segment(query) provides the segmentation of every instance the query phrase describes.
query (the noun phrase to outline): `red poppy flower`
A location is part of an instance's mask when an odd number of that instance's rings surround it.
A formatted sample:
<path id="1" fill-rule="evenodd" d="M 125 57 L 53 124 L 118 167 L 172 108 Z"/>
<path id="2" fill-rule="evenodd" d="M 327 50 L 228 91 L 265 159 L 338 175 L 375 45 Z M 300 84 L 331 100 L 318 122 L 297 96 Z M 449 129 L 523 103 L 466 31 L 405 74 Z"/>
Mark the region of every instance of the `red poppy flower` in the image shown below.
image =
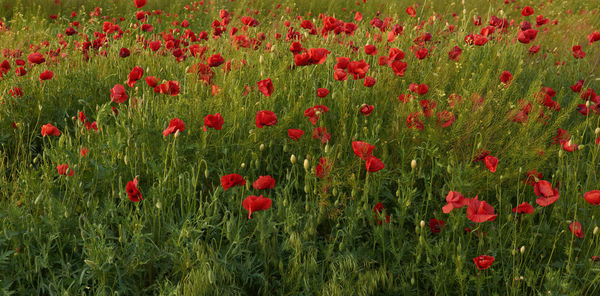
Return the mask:
<path id="1" fill-rule="evenodd" d="M 422 130 L 424 129 L 424 125 L 423 124 L 419 118 L 419 113 L 410 113 L 408 117 L 407 118 L 407 127 L 413 129 L 417 129 Z"/>
<path id="2" fill-rule="evenodd" d="M 495 260 L 495 258 L 491 256 L 483 255 L 480 256 L 473 259 L 475 264 L 479 270 L 484 270 L 490 267 Z"/>
<path id="3" fill-rule="evenodd" d="M 315 169 L 315 173 L 317 177 L 322 179 L 323 178 L 327 176 L 331 170 L 331 165 L 329 164 L 328 163 L 327 159 L 323 157 L 320 157 L 319 162 Z"/>
<path id="4" fill-rule="evenodd" d="M 375 216 L 375 220 L 378 225 L 382 225 L 383 220 L 382 220 L 384 213 L 385 215 L 385 220 L 388 225 L 390 222 L 390 217 L 386 212 L 384 207 L 381 202 L 378 202 L 374 207 L 373 212 L 374 210 Z"/>
<path id="5" fill-rule="evenodd" d="M 400 76 L 400 77 L 404 76 L 406 70 L 408 65 L 407 63 L 399 60 L 395 61 L 393 61 L 390 66 L 391 66 L 392 70 L 393 71 L 395 76 Z"/>
<path id="6" fill-rule="evenodd" d="M 360 109 L 360 112 L 366 116 L 369 116 L 372 112 L 374 108 L 374 106 L 372 105 L 363 104 Z"/>
<path id="7" fill-rule="evenodd" d="M 489 171 L 493 173 L 495 172 L 498 164 L 498 160 L 496 157 L 488 155 L 484 157 L 484 162 Z"/>
<path id="8" fill-rule="evenodd" d="M 269 175 L 265 176 L 261 176 L 253 183 L 253 187 L 258 190 L 270 189 L 274 188 L 275 184 L 275 179 L 273 178 Z"/>
<path id="9" fill-rule="evenodd" d="M 583 85 L 585 81 L 582 78 L 581 80 L 577 80 L 579 81 L 575 84 L 570 86 L 573 92 L 577 93 L 581 92 L 582 88 Z"/>
<path id="10" fill-rule="evenodd" d="M 248 218 L 251 219 L 251 216 L 252 212 L 260 211 L 269 209 L 270 208 L 272 204 L 272 200 L 270 198 L 266 198 L 261 195 L 259 196 L 249 196 L 243 200 L 243 206 L 249 213 Z"/>
<path id="11" fill-rule="evenodd" d="M 182 132 L 185 130 L 185 123 L 181 120 L 179 118 L 175 118 L 171 120 L 168 127 L 163 131 L 163 136 L 166 136 L 177 131 Z"/>
<path id="12" fill-rule="evenodd" d="M 15 88 L 9 90 L 10 95 L 14 97 L 21 97 L 23 96 L 23 92 L 21 88 L 17 87 L 13 87 Z"/>
<path id="13" fill-rule="evenodd" d="M 136 82 L 143 77 L 143 70 L 141 67 L 137 66 L 135 66 L 131 71 L 128 76 L 128 79 L 127 84 L 129 87 L 133 87 Z"/>
<path id="14" fill-rule="evenodd" d="M 122 58 L 126 58 L 126 57 L 130 56 L 130 52 L 127 48 L 123 47 L 124 48 L 121 48 L 119 52 L 119 56 Z"/>
<path id="15" fill-rule="evenodd" d="M 312 48 L 307 51 L 309 65 L 310 64 L 322 64 L 326 61 L 327 57 L 327 55 L 331 52 L 324 48 Z"/>
<path id="16" fill-rule="evenodd" d="M 445 111 L 437 112 L 436 115 L 438 119 L 437 120 L 437 125 L 440 126 L 445 127 L 449 127 L 455 120 L 455 115 L 452 113 L 448 111 L 444 110 Z"/>
<path id="17" fill-rule="evenodd" d="M 175 96 L 179 94 L 180 92 L 180 85 L 178 81 L 168 81 L 165 83 L 161 84 L 154 88 L 154 91 L 158 93 L 164 94 L 168 94 L 171 96 Z"/>
<path id="18" fill-rule="evenodd" d="M 587 37 L 590 45 L 595 42 L 600 40 L 600 32 L 596 31 L 590 33 Z"/>
<path id="19" fill-rule="evenodd" d="M 441 230 L 445 225 L 445 221 L 432 218 L 429 222 L 429 226 L 432 233 L 436 234 L 441 232 Z"/>
<path id="20" fill-rule="evenodd" d="M 376 55 L 377 53 L 377 48 L 373 45 L 366 45 L 364 49 L 365 49 L 365 53 L 368 55 Z"/>
<path id="21" fill-rule="evenodd" d="M 10 63 L 6 60 L 5 60 L 1 63 L 0 64 L 0 77 L 4 74 L 8 73 L 9 72 L 11 68 Z"/>
<path id="22" fill-rule="evenodd" d="M 417 59 L 421 60 L 427 57 L 429 53 L 429 50 L 427 48 L 423 47 L 415 51 L 415 55 L 417 58 Z"/>
<path id="23" fill-rule="evenodd" d="M 415 16 L 416 18 L 416 10 L 411 6 L 410 6 L 406 8 L 406 13 L 410 16 L 414 18 Z"/>
<path id="24" fill-rule="evenodd" d="M 259 91 L 265 95 L 266 97 L 270 97 L 272 94 L 274 90 L 274 88 L 272 82 L 270 78 L 268 78 L 268 79 L 257 82 L 258 87 Z"/>
<path id="25" fill-rule="evenodd" d="M 374 156 L 368 156 L 365 163 L 366 170 L 369 172 L 376 172 L 384 168 L 385 168 L 385 166 L 383 162 L 381 160 Z"/>
<path id="26" fill-rule="evenodd" d="M 304 111 L 304 115 L 305 117 L 309 117 L 310 122 L 315 126 L 320 117 L 320 115 L 329 111 L 328 107 L 325 105 L 316 105 L 314 106 L 309 108 Z"/>
<path id="27" fill-rule="evenodd" d="M 543 174 L 538 172 L 534 169 L 527 171 L 525 180 L 523 180 L 523 183 L 526 183 L 531 186 L 534 186 L 536 182 L 543 178 Z"/>
<path id="28" fill-rule="evenodd" d="M 224 120 L 220 113 L 217 113 L 213 115 L 209 114 L 204 119 L 204 123 L 203 130 L 206 131 L 208 127 L 213 128 L 217 130 L 221 130 L 224 123 Z"/>
<path id="29" fill-rule="evenodd" d="M 234 186 L 243 186 L 247 183 L 246 182 L 241 175 L 237 174 L 227 174 L 229 175 L 222 176 L 221 179 L 221 184 L 225 191 L 230 188 Z"/>
<path id="30" fill-rule="evenodd" d="M 509 71 L 505 71 L 501 73 L 500 77 L 500 81 L 505 84 L 510 84 L 513 78 L 513 76 Z"/>
<path id="31" fill-rule="evenodd" d="M 334 79 L 337 81 L 345 81 L 347 78 L 347 72 L 342 69 L 336 69 L 334 72 Z"/>
<path id="32" fill-rule="evenodd" d="M 159 79 L 157 77 L 151 76 L 147 76 L 145 79 L 147 85 L 153 88 L 157 86 L 158 84 Z"/>
<path id="33" fill-rule="evenodd" d="M 352 143 L 352 147 L 355 154 L 356 155 L 362 159 L 366 160 L 371 154 L 375 146 L 361 141 L 353 141 Z"/>
<path id="34" fill-rule="evenodd" d="M 27 70 L 25 68 L 21 67 L 20 67 L 15 70 L 16 76 L 23 76 L 27 74 Z"/>
<path id="35" fill-rule="evenodd" d="M 581 225 L 578 221 L 574 221 L 569 225 L 569 229 L 571 233 L 580 238 L 583 238 L 584 236 L 584 232 Z"/>
<path id="36" fill-rule="evenodd" d="M 525 6 L 522 10 L 521 14 L 524 16 L 528 16 L 533 14 L 534 13 L 534 9 L 533 8 L 529 6 Z"/>
<path id="37" fill-rule="evenodd" d="M 42 54 L 37 52 L 35 53 L 33 53 L 28 56 L 28 61 L 32 64 L 40 64 L 45 62 L 45 60 Z"/>
<path id="38" fill-rule="evenodd" d="M 593 191 L 589 191 L 584 194 L 584 197 L 586 201 L 593 205 L 600 205 L 600 190 L 591 190 Z"/>
<path id="39" fill-rule="evenodd" d="M 133 202 L 138 202 L 143 199 L 140 191 L 137 186 L 138 184 L 137 176 L 133 181 L 129 181 L 126 185 L 126 191 L 130 200 Z"/>
<path id="40" fill-rule="evenodd" d="M 42 126 L 41 131 L 41 135 L 45 137 L 45 136 L 49 135 L 60 136 L 61 132 L 54 126 L 50 123 L 47 124 Z"/>
<path id="41" fill-rule="evenodd" d="M 126 94 L 124 86 L 120 84 L 116 84 L 111 90 L 111 101 L 113 101 L 117 103 L 123 103 L 128 99 L 128 95 Z"/>
<path id="42" fill-rule="evenodd" d="M 89 149 L 84 147 L 80 150 L 80 154 L 82 157 L 86 157 L 89 151 Z"/>
<path id="43" fill-rule="evenodd" d="M 442 208 L 442 211 L 446 214 L 450 213 L 453 209 L 457 208 L 461 208 L 467 205 L 468 200 L 459 192 L 455 191 L 449 191 L 449 192 L 446 197 L 447 204 Z"/>
<path id="44" fill-rule="evenodd" d="M 262 111 L 258 111 L 255 118 L 255 123 L 257 128 L 263 128 L 263 126 L 271 126 L 277 123 L 277 117 L 274 112 L 268 110 L 264 110 Z"/>
<path id="45" fill-rule="evenodd" d="M 353 75 L 353 79 L 355 80 L 364 78 L 369 68 L 369 64 L 364 61 L 365 60 L 362 60 L 358 61 L 353 61 L 348 64 L 348 68 L 347 69 L 349 74 Z"/>
<path id="46" fill-rule="evenodd" d="M 482 223 L 488 221 L 493 221 L 497 218 L 497 214 L 494 214 L 494 210 L 491 205 L 490 205 L 485 201 L 479 201 L 477 195 L 475 198 L 468 200 L 467 207 L 467 218 L 472 221 L 478 223 Z"/>
<path id="47" fill-rule="evenodd" d="M 534 211 L 535 210 L 533 206 L 526 202 L 523 202 L 523 203 L 512 209 L 512 212 L 528 214 L 532 214 Z"/>
<path id="48" fill-rule="evenodd" d="M 452 49 L 451 49 L 449 53 L 448 52 L 449 59 L 456 61 L 459 61 L 460 57 L 461 53 L 462 55 L 462 50 L 460 47 L 456 46 Z"/>
<path id="49" fill-rule="evenodd" d="M 586 53 L 582 51 L 581 46 L 579 45 L 574 45 L 572 49 L 573 56 L 577 59 L 581 59 L 585 57 L 586 55 Z"/>
<path id="50" fill-rule="evenodd" d="M 329 90 L 325 88 L 321 88 L 317 89 L 317 96 L 322 98 L 328 95 L 329 94 Z"/>
<path id="51" fill-rule="evenodd" d="M 57 165 L 57 170 L 59 175 L 72 176 L 74 175 L 74 170 L 73 170 L 69 168 L 68 164 Z"/>
<path id="52" fill-rule="evenodd" d="M 433 114 L 433 110 L 436 106 L 437 105 L 435 101 L 427 100 L 422 100 L 420 101 L 419 102 L 420 107 L 421 106 L 423 114 L 426 117 L 431 117 Z"/>
<path id="53" fill-rule="evenodd" d="M 317 127 L 313 129 L 313 133 L 312 134 L 314 139 L 319 139 L 323 142 L 321 143 L 326 143 L 330 140 L 331 136 L 327 131 L 325 127 Z"/>
<path id="54" fill-rule="evenodd" d="M 366 78 L 365 76 L 364 82 L 364 86 L 367 87 L 373 87 L 371 86 L 375 85 L 376 81 L 375 79 L 369 76 L 367 76 Z"/>
<path id="55" fill-rule="evenodd" d="M 288 129 L 288 135 L 291 139 L 296 140 L 298 140 L 304 133 L 304 131 L 300 129 Z"/>
<path id="56" fill-rule="evenodd" d="M 145 0 L 134 0 L 134 3 L 137 9 L 141 8 L 146 5 L 147 1 Z"/>
<path id="57" fill-rule="evenodd" d="M 43 72 L 39 75 L 39 81 L 41 82 L 45 80 L 48 80 L 52 79 L 54 75 L 52 71 L 48 70 L 47 70 Z"/>
<path id="58" fill-rule="evenodd" d="M 555 202 L 559 199 L 559 195 L 558 188 L 552 189 L 552 186 L 550 182 L 543 180 L 535 183 L 534 188 L 534 192 L 539 198 L 535 200 L 537 204 L 543 207 L 548 206 Z"/>
<path id="59" fill-rule="evenodd" d="M 558 143 L 562 144 L 563 142 L 568 141 L 570 140 L 570 136 L 569 132 L 561 128 L 559 128 L 557 132 L 557 135 L 553 138 L 554 140 L 552 144 L 556 144 Z"/>

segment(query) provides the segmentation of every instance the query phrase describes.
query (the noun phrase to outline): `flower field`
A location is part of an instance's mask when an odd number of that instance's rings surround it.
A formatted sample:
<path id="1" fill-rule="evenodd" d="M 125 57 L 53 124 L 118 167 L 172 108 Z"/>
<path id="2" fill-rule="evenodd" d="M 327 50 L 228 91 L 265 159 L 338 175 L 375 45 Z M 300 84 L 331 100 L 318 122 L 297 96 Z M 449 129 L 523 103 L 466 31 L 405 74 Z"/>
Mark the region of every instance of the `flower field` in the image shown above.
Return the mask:
<path id="1" fill-rule="evenodd" d="M 0 295 L 600 295 L 600 6 L 593 1 L 465 0 L 461 1 L 349 0 L 332 1 L 42 0 L 13 0 L 0 3 Z"/>

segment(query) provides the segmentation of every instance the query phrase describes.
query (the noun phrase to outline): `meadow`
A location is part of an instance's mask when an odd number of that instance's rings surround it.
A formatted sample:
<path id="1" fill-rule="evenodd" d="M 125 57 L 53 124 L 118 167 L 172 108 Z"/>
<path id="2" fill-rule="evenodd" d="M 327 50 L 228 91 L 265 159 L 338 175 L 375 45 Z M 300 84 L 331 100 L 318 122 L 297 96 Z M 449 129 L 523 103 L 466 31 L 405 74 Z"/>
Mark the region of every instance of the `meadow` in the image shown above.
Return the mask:
<path id="1" fill-rule="evenodd" d="M 600 291 L 600 61 L 600 7 L 593 1 L 470 0 L 442 1 L 341 0 L 337 1 L 35 0 L 13 0 L 0 2 L 0 295 L 599 295 Z"/>

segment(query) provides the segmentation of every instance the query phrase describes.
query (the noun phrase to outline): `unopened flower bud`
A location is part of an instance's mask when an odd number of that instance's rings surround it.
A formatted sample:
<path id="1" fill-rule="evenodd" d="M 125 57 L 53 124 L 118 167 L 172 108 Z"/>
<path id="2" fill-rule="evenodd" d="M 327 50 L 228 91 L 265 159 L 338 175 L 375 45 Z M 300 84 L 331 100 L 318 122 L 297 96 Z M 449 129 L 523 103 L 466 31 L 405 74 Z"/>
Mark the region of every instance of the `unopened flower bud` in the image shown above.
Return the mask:
<path id="1" fill-rule="evenodd" d="M 304 169 L 308 171 L 310 167 L 310 164 L 308 159 L 305 159 L 304 162 Z"/>
<path id="2" fill-rule="evenodd" d="M 523 254 L 524 254 L 525 250 L 525 248 L 523 245 L 520 249 L 520 253 Z"/>
<path id="3" fill-rule="evenodd" d="M 413 159 L 410 164 L 411 168 L 411 169 L 415 169 L 417 164 L 417 163 L 415 159 Z"/>
<path id="4" fill-rule="evenodd" d="M 595 132 L 596 135 L 600 134 L 600 127 L 597 127 L 594 132 Z"/>
<path id="5" fill-rule="evenodd" d="M 593 231 L 593 235 L 597 235 L 599 230 L 598 226 L 596 226 Z"/>
<path id="6" fill-rule="evenodd" d="M 261 152 L 262 151 L 265 149 L 265 145 L 264 144 L 260 144 L 259 148 Z"/>
<path id="7" fill-rule="evenodd" d="M 420 226 L 422 229 L 425 225 L 425 221 L 421 220 L 420 222 Z"/>
<path id="8" fill-rule="evenodd" d="M 292 154 L 290 158 L 291 163 L 294 164 L 296 163 L 296 158 L 294 154 Z"/>
<path id="9" fill-rule="evenodd" d="M 245 163 L 241 163 L 241 168 L 245 168 L 246 164 Z"/>

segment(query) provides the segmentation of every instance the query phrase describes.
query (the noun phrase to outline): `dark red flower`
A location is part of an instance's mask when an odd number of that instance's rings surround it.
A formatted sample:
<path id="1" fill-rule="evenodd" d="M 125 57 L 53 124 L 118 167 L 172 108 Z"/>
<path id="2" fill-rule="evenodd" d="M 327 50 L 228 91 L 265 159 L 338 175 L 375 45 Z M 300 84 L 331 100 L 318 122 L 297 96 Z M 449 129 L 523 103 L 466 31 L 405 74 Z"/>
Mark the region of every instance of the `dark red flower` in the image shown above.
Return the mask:
<path id="1" fill-rule="evenodd" d="M 137 176 L 133 181 L 129 181 L 126 185 L 126 191 L 130 200 L 133 202 L 138 202 L 143 199 L 140 191 L 137 186 L 138 184 Z"/>
<path id="2" fill-rule="evenodd" d="M 147 1 L 145 0 L 134 0 L 134 4 L 138 9 L 141 8 L 146 5 Z"/>
<path id="3" fill-rule="evenodd" d="M 537 204 L 543 207 L 548 206 L 555 202 L 559 199 L 559 195 L 558 188 L 552 189 L 552 186 L 550 182 L 543 180 L 535 183 L 534 188 L 534 192 L 539 198 L 535 200 Z"/>
<path id="4" fill-rule="evenodd" d="M 258 87 L 259 91 L 265 95 L 266 97 L 270 97 L 272 94 L 274 90 L 274 88 L 272 82 L 270 78 L 268 78 L 268 79 L 257 82 Z"/>
<path id="5" fill-rule="evenodd" d="M 533 8 L 529 6 L 525 6 L 522 10 L 521 14 L 524 16 L 528 16 L 533 14 L 534 13 L 534 9 Z"/>
<path id="6" fill-rule="evenodd" d="M 207 63 L 209 67 L 217 67 L 224 63 L 225 63 L 225 59 L 222 57 L 220 53 L 211 56 L 207 58 Z"/>
<path id="7" fill-rule="evenodd" d="M 498 162 L 498 160 L 496 157 L 488 155 L 484 157 L 484 162 L 486 166 L 489 170 L 490 172 L 494 173 L 496 170 Z"/>
<path id="8" fill-rule="evenodd" d="M 45 62 L 45 60 L 42 54 L 37 52 L 35 53 L 33 53 L 28 56 L 28 61 L 32 64 L 40 64 Z"/>
<path id="9" fill-rule="evenodd" d="M 437 112 L 436 115 L 438 119 L 437 120 L 437 125 L 440 126 L 445 127 L 449 127 L 455 120 L 455 115 L 452 113 L 448 111 L 444 110 L 445 111 Z"/>
<path id="10" fill-rule="evenodd" d="M 321 143 L 327 143 L 331 137 L 332 136 L 328 133 L 326 128 L 324 127 L 317 127 L 313 129 L 313 133 L 312 134 L 314 139 L 319 139 L 323 142 Z"/>
<path id="11" fill-rule="evenodd" d="M 371 157 L 371 154 L 375 146 L 361 141 L 353 141 L 352 143 L 352 147 L 355 154 L 356 155 L 362 159 L 367 160 L 370 155 Z"/>
<path id="12" fill-rule="evenodd" d="M 542 173 L 537 172 L 537 170 L 533 169 L 528 171 L 527 171 L 525 180 L 523 180 L 523 183 L 526 183 L 531 186 L 534 186 L 535 184 L 536 183 L 543 178 L 543 177 Z"/>
<path id="13" fill-rule="evenodd" d="M 523 203 L 512 209 L 512 212 L 528 214 L 532 214 L 534 211 L 535 210 L 533 206 L 526 202 L 523 202 Z"/>
<path id="14" fill-rule="evenodd" d="M 462 50 L 460 47 L 456 46 L 452 49 L 451 49 L 448 55 L 450 60 L 459 61 L 460 57 L 461 53 L 462 55 Z"/>
<path id="15" fill-rule="evenodd" d="M 433 110 L 436 106 L 437 105 L 435 101 L 427 100 L 420 100 L 419 103 L 420 107 L 421 106 L 423 114 L 426 117 L 431 117 L 433 114 Z"/>
<path id="16" fill-rule="evenodd" d="M 373 87 L 371 86 L 375 85 L 376 81 L 375 79 L 369 76 L 366 76 L 364 80 L 364 86 L 367 87 Z"/>
<path id="17" fill-rule="evenodd" d="M 513 78 L 513 76 L 509 71 L 505 71 L 501 73 L 500 77 L 500 81 L 505 84 L 510 84 Z"/>
<path id="18" fill-rule="evenodd" d="M 334 79 L 337 81 L 345 81 L 347 78 L 347 72 L 342 69 L 336 69 L 334 72 Z"/>
<path id="19" fill-rule="evenodd" d="M 372 112 L 374 108 L 374 106 L 372 105 L 363 104 L 360 109 L 360 112 L 366 116 L 369 116 Z"/>
<path id="20" fill-rule="evenodd" d="M 408 117 L 407 118 L 407 127 L 413 129 L 417 129 L 422 130 L 424 129 L 424 125 L 423 124 L 419 118 L 419 113 L 410 113 Z"/>
<path id="21" fill-rule="evenodd" d="M 73 170 L 69 168 L 68 164 L 57 165 L 57 170 L 59 175 L 72 176 L 74 175 L 74 170 Z"/>
<path id="22" fill-rule="evenodd" d="M 123 47 L 124 48 L 121 48 L 119 52 L 119 56 L 122 58 L 126 58 L 126 57 L 130 56 L 130 52 L 127 48 Z"/>
<path id="23" fill-rule="evenodd" d="M 572 49 L 573 56 L 577 59 L 581 59 L 585 57 L 586 55 L 586 53 L 582 51 L 581 46 L 579 45 L 574 45 Z"/>
<path id="24" fill-rule="evenodd" d="M 329 110 L 327 106 L 325 105 L 316 105 L 314 106 L 309 108 L 304 111 L 304 115 L 305 117 L 309 117 L 310 122 L 315 126 L 317 122 L 322 114 L 328 112 Z"/>
<path id="25" fill-rule="evenodd" d="M 332 165 L 328 164 L 327 158 L 321 157 L 320 156 L 319 163 L 315 169 L 315 173 L 317 177 L 322 179 L 323 178 L 327 176 L 331 170 L 331 166 Z"/>
<path id="26" fill-rule="evenodd" d="M 129 87 L 133 87 L 138 80 L 142 78 L 143 74 L 143 70 L 141 67 L 137 66 L 135 66 L 130 72 L 128 76 L 128 79 L 127 84 Z"/>
<path id="27" fill-rule="evenodd" d="M 478 223 L 482 223 L 488 221 L 493 221 L 497 218 L 497 214 L 494 214 L 494 209 L 487 202 L 478 200 L 477 196 L 469 200 L 468 199 L 467 208 L 467 218 L 472 221 Z"/>
<path id="28" fill-rule="evenodd" d="M 10 95 L 14 97 L 21 97 L 23 96 L 23 92 L 21 88 L 17 87 L 13 87 L 15 88 L 9 90 Z"/>
<path id="29" fill-rule="evenodd" d="M 206 131 L 208 127 L 213 128 L 217 130 L 221 130 L 224 123 L 224 119 L 220 113 L 217 113 L 213 115 L 209 114 L 210 115 L 205 116 L 203 130 Z"/>
<path id="30" fill-rule="evenodd" d="M 408 65 L 407 63 L 399 60 L 395 61 L 393 61 L 390 66 L 391 66 L 392 70 L 393 71 L 395 76 L 400 76 L 400 77 L 404 76 L 406 70 Z"/>
<path id="31" fill-rule="evenodd" d="M 570 87 L 572 90 L 572 91 L 577 93 L 581 92 L 583 84 L 584 84 L 584 80 L 582 78 L 581 80 L 577 80 L 579 81 L 575 84 L 570 86 Z"/>
<path id="32" fill-rule="evenodd" d="M 261 110 L 263 111 L 258 111 L 255 118 L 255 123 L 257 128 L 263 128 L 263 126 L 271 126 L 277 123 L 277 117 L 274 112 L 267 110 Z"/>
<path id="33" fill-rule="evenodd" d="M 429 226 L 432 233 L 436 234 L 441 232 L 441 230 L 445 225 L 445 221 L 432 218 L 429 222 Z"/>
<path id="34" fill-rule="evenodd" d="M 163 131 L 163 136 L 166 136 L 172 133 L 178 132 L 176 131 L 183 132 L 185 129 L 185 124 L 183 121 L 178 118 L 175 118 L 171 120 L 168 127 Z"/>
<path id="35" fill-rule="evenodd" d="M 450 213 L 453 209 L 457 208 L 461 208 L 467 205 L 468 200 L 459 192 L 455 191 L 449 191 L 449 192 L 446 197 L 447 204 L 442 208 L 442 211 L 446 214 Z"/>
<path id="36" fill-rule="evenodd" d="M 45 137 L 46 136 L 50 135 L 59 136 L 61 135 L 61 132 L 54 126 L 50 123 L 43 125 L 41 129 L 41 135 Z"/>
<path id="37" fill-rule="evenodd" d="M 298 140 L 304 133 L 305 132 L 301 129 L 288 129 L 288 136 L 292 139 L 294 140 Z"/>
<path id="38" fill-rule="evenodd" d="M 153 88 L 157 86 L 158 84 L 159 79 L 157 77 L 151 76 L 147 76 L 145 79 L 147 85 Z"/>
<path id="39" fill-rule="evenodd" d="M 349 74 L 353 75 L 353 79 L 355 80 L 364 78 L 369 68 L 369 64 L 364 61 L 365 60 L 362 60 L 358 61 L 353 61 L 348 64 L 348 68 L 347 69 Z"/>
<path id="40" fill-rule="evenodd" d="M 270 189 L 274 188 L 275 184 L 275 179 L 273 178 L 269 175 L 265 176 L 261 176 L 253 183 L 253 187 L 258 190 Z"/>
<path id="41" fill-rule="evenodd" d="M 247 183 L 246 182 L 241 175 L 237 174 L 227 174 L 229 175 L 222 176 L 221 179 L 221 184 L 225 191 L 230 188 L 234 186 L 243 186 Z"/>
<path id="42" fill-rule="evenodd" d="M 365 48 L 365 53 L 368 55 L 376 55 L 377 53 L 377 48 L 373 45 L 366 45 Z"/>
<path id="43" fill-rule="evenodd" d="M 52 79 L 54 75 L 52 71 L 48 70 L 47 70 L 43 72 L 39 75 L 39 81 L 41 82 L 45 80 L 48 80 Z"/>
<path id="44" fill-rule="evenodd" d="M 593 205 L 600 205 L 600 190 L 591 190 L 593 191 L 589 191 L 584 194 L 584 199 L 589 203 Z"/>
<path id="45" fill-rule="evenodd" d="M 113 101 L 117 103 L 123 103 L 128 99 L 128 95 L 126 94 L 124 86 L 120 84 L 116 84 L 111 90 L 111 101 Z"/>
<path id="46" fill-rule="evenodd" d="M 581 225 L 578 221 L 574 221 L 569 225 L 569 229 L 571 233 L 580 238 L 583 238 L 584 236 L 584 232 Z"/>
<path id="47" fill-rule="evenodd" d="M 495 260 L 495 258 L 491 256 L 483 255 L 480 256 L 475 258 L 474 257 L 474 262 L 479 270 L 484 270 L 490 267 Z"/>
<path id="48" fill-rule="evenodd" d="M 251 219 L 251 216 L 252 212 L 260 211 L 269 209 L 270 208 L 272 204 L 272 200 L 270 198 L 266 198 L 261 195 L 259 196 L 249 196 L 245 198 L 243 202 L 243 206 L 249 213 L 248 218 Z"/>
<path id="49" fill-rule="evenodd" d="M 322 98 L 328 95 L 329 94 L 329 90 L 325 88 L 321 88 L 317 89 L 317 96 Z"/>
<path id="50" fill-rule="evenodd" d="M 382 219 L 384 214 L 385 216 L 385 220 L 388 225 L 390 222 L 390 217 L 386 212 L 384 207 L 381 202 L 378 202 L 374 207 L 373 212 L 374 210 L 375 216 L 375 220 L 378 225 L 382 225 L 383 220 Z"/>
<path id="51" fill-rule="evenodd" d="M 369 172 L 376 172 L 384 168 L 385 168 L 385 166 L 383 162 L 381 160 L 374 156 L 368 156 L 365 163 L 366 170 Z"/>

